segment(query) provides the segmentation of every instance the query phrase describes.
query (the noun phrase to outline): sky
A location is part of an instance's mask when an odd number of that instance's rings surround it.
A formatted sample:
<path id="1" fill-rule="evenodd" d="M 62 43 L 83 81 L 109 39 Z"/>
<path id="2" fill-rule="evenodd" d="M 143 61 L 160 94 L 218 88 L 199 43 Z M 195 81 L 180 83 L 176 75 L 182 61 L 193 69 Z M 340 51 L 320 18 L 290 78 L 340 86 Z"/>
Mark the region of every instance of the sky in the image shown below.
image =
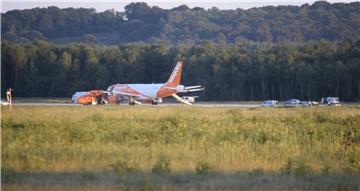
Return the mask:
<path id="1" fill-rule="evenodd" d="M 270 5 L 276 6 L 281 5 L 297 5 L 299 6 L 306 3 L 311 4 L 315 2 L 315 0 L 249 0 L 225 0 L 221 1 L 217 0 L 181 0 L 147 0 L 140 1 L 132 0 L 106 0 L 102 1 L 96 0 L 83 0 L 75 1 L 65 0 L 61 1 L 57 0 L 1 0 L 1 12 L 6 12 L 10 10 L 19 9 L 27 9 L 39 7 L 58 6 L 56 7 L 63 8 L 71 7 L 78 8 L 82 7 L 85 8 L 95 8 L 97 12 L 104 11 L 110 9 L 114 9 L 118 11 L 124 11 L 124 7 L 132 2 L 145 2 L 151 6 L 158 6 L 165 9 L 169 9 L 185 4 L 190 8 L 197 7 L 202 7 L 206 9 L 214 7 L 221 9 L 234 9 L 239 8 L 246 9 Z M 359 0 L 327 0 L 331 3 L 342 2 L 346 3 L 353 2 Z"/>

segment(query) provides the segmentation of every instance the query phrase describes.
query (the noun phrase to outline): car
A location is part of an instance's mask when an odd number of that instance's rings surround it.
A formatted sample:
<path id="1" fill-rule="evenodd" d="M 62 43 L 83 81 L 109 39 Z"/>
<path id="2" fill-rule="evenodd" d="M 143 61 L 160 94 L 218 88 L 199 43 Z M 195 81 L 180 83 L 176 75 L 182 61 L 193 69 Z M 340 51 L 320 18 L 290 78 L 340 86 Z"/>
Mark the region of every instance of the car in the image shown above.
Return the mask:
<path id="1" fill-rule="evenodd" d="M 196 98 L 198 98 L 198 96 L 185 96 L 181 97 L 182 99 L 189 103 L 194 103 Z"/>
<path id="2" fill-rule="evenodd" d="M 318 102 L 314 101 L 301 101 L 301 106 L 305 107 L 312 106 L 318 106 Z"/>
<path id="3" fill-rule="evenodd" d="M 314 106 L 318 106 L 319 102 L 315 101 L 311 101 L 311 105 Z"/>
<path id="4" fill-rule="evenodd" d="M 301 101 L 298 99 L 289 99 L 291 100 L 287 100 L 285 103 L 285 106 L 292 107 L 299 107 L 301 105 Z"/>
<path id="5" fill-rule="evenodd" d="M 278 101 L 276 100 L 265 100 L 261 105 L 261 106 L 266 107 L 272 107 L 278 104 Z"/>
<path id="6" fill-rule="evenodd" d="M 328 97 L 324 99 L 323 97 L 321 102 L 324 104 L 337 106 L 341 106 L 341 104 L 338 97 Z"/>
<path id="7" fill-rule="evenodd" d="M 312 102 L 310 101 L 301 101 L 301 106 L 308 107 L 308 106 L 312 106 Z"/>

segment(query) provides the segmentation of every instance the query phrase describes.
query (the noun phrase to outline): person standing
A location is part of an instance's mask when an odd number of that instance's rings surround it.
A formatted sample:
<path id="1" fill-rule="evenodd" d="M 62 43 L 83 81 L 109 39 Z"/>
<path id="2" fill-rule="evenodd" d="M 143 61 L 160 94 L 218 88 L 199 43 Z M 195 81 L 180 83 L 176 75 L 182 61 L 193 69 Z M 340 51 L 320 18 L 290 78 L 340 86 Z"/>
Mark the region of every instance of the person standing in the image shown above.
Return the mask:
<path id="1" fill-rule="evenodd" d="M 9 88 L 6 93 L 7 99 L 8 104 L 9 102 L 10 111 L 12 108 L 12 97 L 13 89 L 11 88 Z"/>

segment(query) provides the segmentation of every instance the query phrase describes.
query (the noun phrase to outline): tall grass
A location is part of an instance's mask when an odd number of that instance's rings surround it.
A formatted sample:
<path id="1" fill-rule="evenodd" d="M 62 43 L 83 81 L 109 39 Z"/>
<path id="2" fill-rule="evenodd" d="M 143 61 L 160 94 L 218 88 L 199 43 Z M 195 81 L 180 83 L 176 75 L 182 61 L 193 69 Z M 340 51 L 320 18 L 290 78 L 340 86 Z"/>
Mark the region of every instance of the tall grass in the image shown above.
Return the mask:
<path id="1" fill-rule="evenodd" d="M 15 106 L 12 111 L 2 108 L 1 128 L 2 132 L 2 170 L 16 172 L 69 172 L 110 170 L 121 173 L 134 172 L 163 172 L 171 173 L 192 172 L 200 174 L 248 172 L 252 175 L 260 175 L 268 172 L 286 175 L 301 176 L 314 173 L 323 175 L 334 174 L 350 174 L 359 177 L 360 171 L 360 107 L 344 107 L 338 108 L 330 107 L 308 108 L 268 108 L 246 109 L 178 107 L 153 107 L 149 106 L 131 107 L 116 106 L 76 107 L 21 107 Z"/>

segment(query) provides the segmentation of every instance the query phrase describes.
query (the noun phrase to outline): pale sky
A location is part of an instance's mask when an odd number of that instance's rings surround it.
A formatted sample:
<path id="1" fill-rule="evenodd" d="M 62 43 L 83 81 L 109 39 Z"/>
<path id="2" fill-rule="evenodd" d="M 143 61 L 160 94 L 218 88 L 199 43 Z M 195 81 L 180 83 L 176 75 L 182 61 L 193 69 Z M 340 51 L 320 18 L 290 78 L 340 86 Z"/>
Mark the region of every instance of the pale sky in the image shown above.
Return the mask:
<path id="1" fill-rule="evenodd" d="M 82 0 L 74 2 L 75 1 L 65 0 L 62 1 L 56 0 L 1 0 L 1 12 L 5 12 L 10 10 L 19 9 L 27 9 L 39 7 L 58 6 L 56 7 L 63 8 L 71 7 L 78 8 L 82 7 L 85 8 L 95 8 L 99 12 L 109 9 L 114 9 L 118 11 L 123 11 L 126 5 L 132 2 L 145 2 L 151 6 L 158 6 L 165 9 L 169 9 L 185 4 L 190 8 L 197 7 L 202 7 L 206 9 L 213 7 L 216 7 L 220 9 L 233 9 L 240 8 L 245 9 L 270 5 L 278 6 L 279 5 L 301 5 L 307 3 L 311 5 L 316 1 L 314 0 L 297 0 L 293 1 L 287 0 L 252 0 L 237 0 L 239 1 L 231 0 L 218 1 L 204 0 L 197 0 L 199 1 L 191 0 L 171 0 L 152 0 L 148 1 L 124 0 L 107 0 L 103 1 L 95 0 Z M 346 3 L 353 2 L 358 2 L 358 0 L 327 0 L 331 3 L 342 2 Z"/>

